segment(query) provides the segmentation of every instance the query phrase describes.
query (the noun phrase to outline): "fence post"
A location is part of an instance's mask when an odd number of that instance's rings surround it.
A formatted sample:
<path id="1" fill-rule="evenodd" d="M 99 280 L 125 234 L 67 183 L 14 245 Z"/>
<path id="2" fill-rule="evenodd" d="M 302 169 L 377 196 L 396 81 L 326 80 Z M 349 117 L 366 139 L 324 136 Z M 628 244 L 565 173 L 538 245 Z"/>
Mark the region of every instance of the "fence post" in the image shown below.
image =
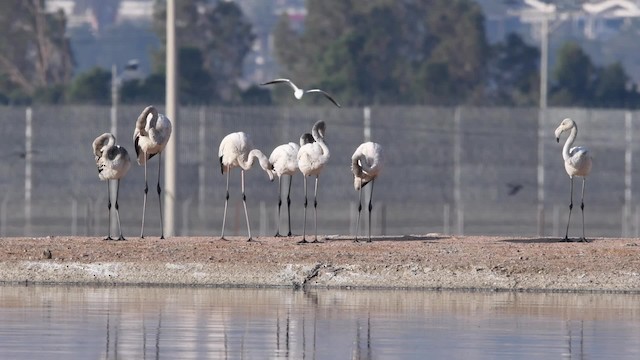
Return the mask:
<path id="1" fill-rule="evenodd" d="M 199 145 L 199 159 L 198 174 L 199 178 L 198 195 L 198 213 L 199 219 L 203 220 L 205 219 L 206 187 L 205 188 L 206 180 L 206 158 L 207 148 L 205 132 L 206 130 L 206 118 L 205 107 L 201 106 L 199 109 L 199 131 L 198 135 Z"/>
<path id="2" fill-rule="evenodd" d="M 445 203 L 443 206 L 443 234 L 446 235 L 450 235 L 450 207 L 451 207 L 449 203 Z"/>
<path id="3" fill-rule="evenodd" d="M 112 77 L 111 82 L 111 107 L 110 111 L 111 119 L 111 132 L 117 139 L 117 129 L 118 119 L 117 115 L 118 103 L 118 87 L 117 72 L 117 68 L 115 64 L 112 65 L 111 73 Z"/>
<path id="4" fill-rule="evenodd" d="M 10 191 L 6 191 L 0 207 L 0 237 L 6 237 L 7 235 L 7 206 L 10 195 Z"/>
<path id="5" fill-rule="evenodd" d="M 461 200 L 461 155 L 462 150 L 461 139 L 461 107 L 457 106 L 454 111 L 454 147 L 453 151 L 454 159 L 454 203 L 456 214 L 456 234 L 462 236 L 464 233 L 464 229 L 463 206 Z"/>
<path id="6" fill-rule="evenodd" d="M 363 128 L 364 142 L 368 142 L 371 141 L 371 110 L 369 106 L 365 106 L 363 109 Z"/>
<path id="7" fill-rule="evenodd" d="M 623 220 L 622 229 L 622 236 L 627 237 L 631 235 L 631 227 L 632 221 L 631 217 L 632 195 L 632 150 L 633 146 L 632 141 L 633 126 L 632 122 L 633 118 L 631 111 L 625 111 L 625 166 L 624 183 L 625 183 Z"/>
<path id="8" fill-rule="evenodd" d="M 76 198 L 72 196 L 71 203 L 71 235 L 73 236 L 77 236 L 78 215 L 78 202 Z"/>
<path id="9" fill-rule="evenodd" d="M 545 199 L 544 186 L 544 177 L 545 179 L 544 170 L 544 126 L 546 115 L 546 106 L 539 109 L 538 116 L 538 132 L 537 143 L 538 147 L 537 152 L 538 161 L 537 168 L 537 185 L 538 189 L 537 196 L 537 232 L 539 237 L 543 237 L 545 232 L 544 225 L 545 227 L 544 204 Z"/>
<path id="10" fill-rule="evenodd" d="M 26 124 L 25 131 L 25 173 L 24 196 L 24 213 L 25 219 L 24 236 L 32 236 L 32 162 L 33 158 L 32 153 L 32 111 L 31 107 L 27 107 L 25 117 Z"/>
<path id="11" fill-rule="evenodd" d="M 177 65 L 176 32 L 175 26 L 176 10 L 176 0 L 167 0 L 166 10 L 166 107 L 166 114 L 173 123 L 173 130 L 165 149 L 166 156 L 164 156 L 165 166 L 164 179 L 165 177 L 164 210 L 165 217 L 164 228 L 164 233 L 169 237 L 175 235 L 175 214 L 177 199 L 177 183 L 176 179 L 177 171 L 177 153 L 178 121 L 177 117 L 178 109 L 178 86 Z"/>

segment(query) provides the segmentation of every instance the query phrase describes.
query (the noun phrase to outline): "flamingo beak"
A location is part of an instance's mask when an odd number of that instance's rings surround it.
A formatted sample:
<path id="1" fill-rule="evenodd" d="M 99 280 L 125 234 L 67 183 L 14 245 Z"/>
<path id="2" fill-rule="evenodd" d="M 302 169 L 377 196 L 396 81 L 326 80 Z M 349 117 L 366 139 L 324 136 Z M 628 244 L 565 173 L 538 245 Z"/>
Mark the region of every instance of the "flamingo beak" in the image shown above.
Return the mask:
<path id="1" fill-rule="evenodd" d="M 559 142 L 559 137 L 556 137 L 556 140 L 558 144 Z"/>

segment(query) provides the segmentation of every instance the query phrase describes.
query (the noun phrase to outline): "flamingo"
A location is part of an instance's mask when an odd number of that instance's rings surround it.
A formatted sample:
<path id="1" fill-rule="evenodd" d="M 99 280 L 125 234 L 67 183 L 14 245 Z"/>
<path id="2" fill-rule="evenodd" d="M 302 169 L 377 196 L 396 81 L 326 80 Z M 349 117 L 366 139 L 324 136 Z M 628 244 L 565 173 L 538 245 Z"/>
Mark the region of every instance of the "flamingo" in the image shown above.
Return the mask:
<path id="1" fill-rule="evenodd" d="M 352 156 L 352 164 L 351 169 L 354 176 L 354 189 L 359 191 L 359 202 L 355 242 L 358 242 L 358 237 L 360 217 L 362 208 L 362 188 L 371 182 L 371 192 L 368 207 L 369 212 L 368 237 L 367 242 L 371 242 L 371 217 L 372 205 L 373 187 L 375 180 L 379 174 L 382 167 L 383 159 L 383 152 L 380 144 L 372 142 L 364 142 L 355 151 Z"/>
<path id="2" fill-rule="evenodd" d="M 116 240 L 125 240 L 122 232 L 119 214 L 118 196 L 120 179 L 125 176 L 130 169 L 131 163 L 130 157 L 126 149 L 116 144 L 116 139 L 114 135 L 110 133 L 104 133 L 96 138 L 93 142 L 92 146 L 98 171 L 98 176 L 100 180 L 106 180 L 108 187 L 108 216 L 109 220 L 108 224 L 108 236 L 103 240 L 113 240 L 110 230 L 111 226 L 111 205 L 110 180 L 117 180 L 116 190 L 115 207 L 119 231 L 119 238 Z"/>
<path id="3" fill-rule="evenodd" d="M 144 226 L 148 188 L 147 177 L 147 163 L 150 158 L 158 153 L 158 175 L 157 190 L 159 201 L 161 232 L 160 239 L 164 239 L 160 180 L 161 158 L 161 153 L 164 149 L 170 137 L 172 130 L 172 125 L 170 119 L 163 114 L 159 114 L 155 107 L 151 106 L 147 106 L 137 119 L 133 137 L 138 165 L 144 165 L 145 186 L 144 191 L 141 233 L 140 237 L 144 239 Z"/>
<path id="4" fill-rule="evenodd" d="M 315 184 L 314 200 L 315 228 L 315 239 L 313 243 L 319 242 L 317 238 L 317 200 L 318 178 L 324 166 L 328 161 L 330 157 L 330 153 L 328 148 L 324 142 L 324 136 L 326 128 L 325 122 L 321 120 L 313 124 L 312 132 L 312 136 L 315 142 L 303 145 L 298 152 L 297 158 L 298 166 L 304 177 L 304 191 L 305 195 L 304 208 L 304 215 L 303 238 L 299 243 L 302 244 L 307 243 L 306 236 L 306 222 L 307 198 L 307 177 L 316 175 Z"/>
<path id="5" fill-rule="evenodd" d="M 294 97 L 299 100 L 302 98 L 305 93 L 319 93 L 323 95 L 333 103 L 336 107 L 341 107 L 336 100 L 331 97 L 328 93 L 322 90 L 318 89 L 303 90 L 303 89 L 297 87 L 291 80 L 284 78 L 278 78 L 280 79 L 275 79 L 261 84 L 262 86 L 266 85 L 282 83 L 286 83 L 293 89 L 294 93 Z"/>
<path id="6" fill-rule="evenodd" d="M 569 215 L 567 225 L 566 233 L 563 241 L 567 242 L 570 241 L 568 237 L 569 224 L 571 216 L 571 211 L 573 207 L 573 180 L 574 176 L 582 177 L 582 197 L 581 201 L 582 221 L 582 237 L 579 242 L 586 242 L 584 226 L 584 194 L 586 178 L 590 173 L 592 165 L 592 159 L 587 148 L 583 146 L 571 147 L 577 136 L 578 130 L 577 125 L 571 118 L 565 118 L 555 130 L 556 142 L 560 141 L 560 135 L 567 130 L 571 132 L 565 143 L 562 152 L 565 169 L 570 178 L 570 196 Z"/>
<path id="7" fill-rule="evenodd" d="M 299 141 L 300 145 L 293 142 L 280 145 L 273 150 L 269 158 L 269 162 L 272 166 L 275 173 L 278 177 L 279 196 L 278 197 L 278 224 L 276 237 L 282 236 L 280 233 L 280 219 L 282 200 L 282 191 L 281 180 L 282 176 L 287 175 L 289 176 L 289 182 L 287 194 L 288 228 L 289 230 L 287 236 L 291 236 L 290 205 L 291 202 L 290 197 L 291 186 L 293 175 L 298 171 L 297 156 L 300 147 L 308 143 L 312 143 L 314 140 L 311 134 L 305 133 L 300 137 Z"/>
<path id="8" fill-rule="evenodd" d="M 268 159 L 260 150 L 254 148 L 249 135 L 243 132 L 235 132 L 224 137 L 220 144 L 218 156 L 219 155 L 221 170 L 222 174 L 227 174 L 226 183 L 226 192 L 222 230 L 221 239 L 225 240 L 224 233 L 229 195 L 229 176 L 230 170 L 234 167 L 241 167 L 241 186 L 242 196 L 249 237 L 248 242 L 252 241 L 249 219 L 247 210 L 244 180 L 244 171 L 250 169 L 255 159 L 259 160 L 260 165 L 268 174 L 270 181 L 274 180 L 273 168 Z"/>

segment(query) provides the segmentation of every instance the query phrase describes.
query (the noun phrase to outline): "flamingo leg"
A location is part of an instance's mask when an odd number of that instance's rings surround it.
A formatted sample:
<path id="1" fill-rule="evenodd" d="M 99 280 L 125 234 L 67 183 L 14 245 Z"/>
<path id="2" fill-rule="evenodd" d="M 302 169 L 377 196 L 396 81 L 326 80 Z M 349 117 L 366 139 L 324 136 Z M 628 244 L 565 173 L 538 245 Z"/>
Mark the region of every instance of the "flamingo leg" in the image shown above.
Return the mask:
<path id="1" fill-rule="evenodd" d="M 292 235 L 291 228 L 291 224 L 290 205 L 291 203 L 290 194 L 293 175 L 289 175 L 289 182 L 287 194 L 287 203 L 288 223 L 288 232 L 287 236 L 291 236 Z"/>
<path id="2" fill-rule="evenodd" d="M 584 211 L 584 194 L 586 179 L 587 178 L 583 177 L 582 189 L 581 202 L 582 222 L 582 237 L 579 242 L 588 242 L 585 235 L 585 230 Z"/>
<path id="3" fill-rule="evenodd" d="M 107 182 L 108 194 L 108 221 L 107 225 L 108 231 L 108 235 L 102 240 L 113 240 L 110 235 L 111 225 L 111 206 L 110 187 L 110 180 L 108 179 L 105 181 Z"/>
<path id="4" fill-rule="evenodd" d="M 371 242 L 371 214 L 373 206 L 372 207 L 373 188 L 375 179 L 374 178 L 371 182 L 371 188 L 369 200 L 368 209 L 368 241 L 366 242 Z"/>
<path id="5" fill-rule="evenodd" d="M 320 176 L 316 175 L 315 185 L 314 198 L 314 216 L 315 238 L 313 242 L 314 243 L 319 243 L 322 242 L 318 240 L 317 233 L 317 197 L 318 181 L 319 177 Z"/>
<path id="6" fill-rule="evenodd" d="M 126 240 L 123 235 L 122 232 L 121 224 L 120 220 L 119 211 L 118 199 L 119 195 L 119 189 L 120 179 L 117 180 L 116 190 L 116 194 L 115 207 L 117 220 L 119 232 L 119 236 L 118 240 Z"/>
<path id="7" fill-rule="evenodd" d="M 278 185 L 279 189 L 278 196 L 278 201 L 277 222 L 277 231 L 275 235 L 275 237 L 279 237 L 283 235 L 280 234 L 280 219 L 282 200 L 282 191 L 281 180 L 281 176 L 278 176 Z"/>
<path id="8" fill-rule="evenodd" d="M 573 176 L 570 176 L 570 196 L 569 213 L 567 225 L 566 229 L 565 238 L 561 241 L 565 242 L 569 242 L 570 240 L 568 237 L 568 233 L 571 215 L 572 210 L 573 206 L 573 202 L 572 198 L 573 192 Z"/>
<path id="9" fill-rule="evenodd" d="M 253 241 L 252 239 L 250 226 L 247 208 L 246 201 L 245 189 L 244 174 L 244 170 L 242 170 L 241 173 L 241 187 L 243 203 L 246 221 L 247 224 L 248 234 L 249 237 L 247 241 L 249 242 Z"/>
<path id="10" fill-rule="evenodd" d="M 361 213 L 362 207 L 362 178 L 360 178 L 359 200 L 358 207 L 358 213 L 356 227 L 356 231 L 355 242 L 359 242 L 358 239 L 359 230 L 360 226 L 359 227 Z"/>
<path id="11" fill-rule="evenodd" d="M 159 162 L 158 171 L 157 188 L 158 198 L 159 204 L 160 216 L 161 234 L 160 239 L 164 239 L 164 235 L 163 220 L 162 211 L 161 190 L 160 184 L 161 168 L 161 153 L 158 153 L 158 164 Z"/>
<path id="12" fill-rule="evenodd" d="M 226 220 L 227 210 L 229 195 L 229 176 L 230 170 L 231 169 L 227 168 L 226 190 L 225 202 L 223 217 L 222 229 L 221 240 L 226 240 L 224 237 L 224 233 Z"/>
<path id="13" fill-rule="evenodd" d="M 302 244 L 307 243 L 306 236 L 306 232 L 307 204 L 308 204 L 307 197 L 307 176 L 304 176 L 304 213 L 303 234 L 303 238 L 302 240 L 298 242 L 298 244 Z"/>
<path id="14" fill-rule="evenodd" d="M 142 218 L 141 233 L 140 238 L 144 239 L 144 226 L 145 220 L 146 206 L 148 190 L 147 175 L 147 165 L 148 157 L 146 151 L 144 154 L 145 161 L 144 166 L 144 171 L 145 185 L 144 190 L 143 205 Z"/>

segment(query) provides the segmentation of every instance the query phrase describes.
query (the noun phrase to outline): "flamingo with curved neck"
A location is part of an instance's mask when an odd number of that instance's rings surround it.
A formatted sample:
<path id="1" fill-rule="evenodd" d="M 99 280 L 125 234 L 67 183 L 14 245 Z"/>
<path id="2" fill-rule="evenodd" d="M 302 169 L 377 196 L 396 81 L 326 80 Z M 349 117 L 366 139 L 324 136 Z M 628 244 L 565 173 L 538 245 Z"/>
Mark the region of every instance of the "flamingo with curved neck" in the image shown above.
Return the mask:
<path id="1" fill-rule="evenodd" d="M 257 158 L 261 167 L 269 177 L 270 181 L 274 180 L 273 168 L 268 159 L 260 150 L 254 149 L 249 135 L 243 132 L 235 132 L 224 137 L 220 144 L 219 151 L 219 157 L 222 174 L 227 174 L 226 181 L 226 193 L 223 220 L 221 239 L 225 240 L 224 233 L 229 195 L 229 176 L 230 170 L 234 167 L 241 167 L 241 187 L 244 209 L 248 232 L 248 241 L 252 241 L 251 231 L 250 226 L 246 202 L 244 175 L 245 171 L 250 169 Z"/>

